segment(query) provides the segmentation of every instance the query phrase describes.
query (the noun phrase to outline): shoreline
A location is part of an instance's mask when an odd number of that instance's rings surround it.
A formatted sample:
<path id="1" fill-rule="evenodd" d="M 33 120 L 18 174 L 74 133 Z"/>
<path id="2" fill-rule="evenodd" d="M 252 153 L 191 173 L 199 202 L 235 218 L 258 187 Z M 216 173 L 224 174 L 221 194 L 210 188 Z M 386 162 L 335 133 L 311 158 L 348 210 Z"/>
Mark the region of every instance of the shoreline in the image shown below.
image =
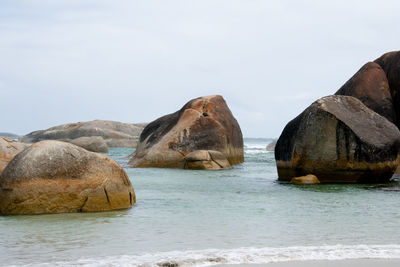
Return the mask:
<path id="1" fill-rule="evenodd" d="M 373 267 L 377 266 L 382 267 L 395 267 L 400 266 L 400 259 L 344 259 L 342 260 L 312 260 L 296 261 L 274 262 L 262 264 L 255 263 L 253 264 L 219 264 L 213 266 L 220 267 L 317 267 L 321 266 L 328 267 Z"/>

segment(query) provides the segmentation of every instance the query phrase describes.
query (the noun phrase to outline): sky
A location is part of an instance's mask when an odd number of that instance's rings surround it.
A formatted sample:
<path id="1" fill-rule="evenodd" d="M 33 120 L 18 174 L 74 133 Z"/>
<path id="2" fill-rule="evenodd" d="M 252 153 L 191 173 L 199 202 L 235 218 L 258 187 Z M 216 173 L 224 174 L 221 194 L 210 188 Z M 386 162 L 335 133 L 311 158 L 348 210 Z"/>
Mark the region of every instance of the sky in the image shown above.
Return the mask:
<path id="1" fill-rule="evenodd" d="M 282 0 L 278 1 L 256 0 L 145 0 L 141 1 L 65 0 L 1 0 L 0 6 L 0 132 L 23 134 L 65 123 L 103 119 L 125 122 L 149 122 L 180 109 L 187 101 L 200 96 L 218 94 L 222 95 L 239 123 L 245 137 L 278 137 L 286 124 L 317 99 L 334 93 L 364 64 L 387 52 L 400 49 L 400 1 L 340 0 L 330 1 Z"/>

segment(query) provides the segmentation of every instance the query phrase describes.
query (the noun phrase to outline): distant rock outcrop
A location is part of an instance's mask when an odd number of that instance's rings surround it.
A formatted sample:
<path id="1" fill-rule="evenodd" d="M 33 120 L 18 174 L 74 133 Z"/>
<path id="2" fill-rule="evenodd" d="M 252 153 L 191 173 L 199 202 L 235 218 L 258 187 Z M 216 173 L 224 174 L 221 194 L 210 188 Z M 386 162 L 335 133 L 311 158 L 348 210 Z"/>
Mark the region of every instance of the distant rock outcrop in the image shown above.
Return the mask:
<path id="1" fill-rule="evenodd" d="M 29 145 L 24 143 L 18 142 L 8 138 L 4 137 L 0 137 L 0 175 L 7 165 L 15 156 Z"/>
<path id="2" fill-rule="evenodd" d="M 21 139 L 24 142 L 32 143 L 44 140 L 57 140 L 69 142 L 74 139 L 82 137 L 97 137 L 99 136 L 103 138 L 109 147 L 136 147 L 139 136 L 146 124 L 138 124 L 124 123 L 112 121 L 100 120 L 93 120 L 95 121 L 72 123 L 53 127 L 46 130 L 35 131 L 25 136 Z"/>
<path id="3" fill-rule="evenodd" d="M 11 133 L 5 132 L 0 132 L 0 137 L 5 137 L 13 140 L 17 140 L 21 137 L 19 135 Z"/>
<path id="4" fill-rule="evenodd" d="M 58 141 L 41 141 L 30 146 L 18 154 L 14 158 L 7 166 L 0 177 L 0 214 L 32 214 L 78 212 L 88 212 L 112 210 L 130 208 L 135 202 L 135 194 L 128 177 L 123 169 L 113 160 L 99 153 L 93 153 L 74 145 Z"/>
<path id="5" fill-rule="evenodd" d="M 322 98 L 315 102 L 297 117 L 286 125 L 277 143 L 275 150 L 275 156 L 280 180 L 290 181 L 294 177 L 303 176 L 311 173 L 317 176 L 321 182 L 386 182 L 391 178 L 400 161 L 398 154 L 400 146 L 400 133 L 397 127 L 386 119 L 367 107 L 355 97 L 336 95 Z"/>
<path id="6" fill-rule="evenodd" d="M 274 151 L 275 149 L 275 145 L 276 147 L 277 140 L 275 140 L 273 141 L 267 145 L 266 150 L 269 151 Z"/>
<path id="7" fill-rule="evenodd" d="M 225 100 L 219 95 L 207 96 L 194 99 L 185 104 L 183 108 L 176 112 L 162 117 L 154 121 L 147 125 L 141 134 L 137 149 L 129 163 L 132 167 L 152 167 L 185 168 L 185 156 L 197 150 L 212 150 L 219 151 L 227 160 L 231 165 L 243 162 L 244 158 L 242 133 L 239 125 L 226 104 Z"/>

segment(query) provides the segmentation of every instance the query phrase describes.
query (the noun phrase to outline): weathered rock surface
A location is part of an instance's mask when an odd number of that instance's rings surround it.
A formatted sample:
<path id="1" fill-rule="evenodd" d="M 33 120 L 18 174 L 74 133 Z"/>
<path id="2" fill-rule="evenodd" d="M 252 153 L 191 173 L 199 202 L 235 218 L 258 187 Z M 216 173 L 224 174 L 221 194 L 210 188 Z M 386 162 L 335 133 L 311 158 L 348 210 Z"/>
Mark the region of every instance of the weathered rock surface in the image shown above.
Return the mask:
<path id="1" fill-rule="evenodd" d="M 184 168 L 187 169 L 209 170 L 213 170 L 226 169 L 231 167 L 230 163 L 222 153 L 218 151 L 210 150 L 197 150 L 188 154 L 184 157 L 185 163 Z"/>
<path id="2" fill-rule="evenodd" d="M 109 147 L 114 147 L 118 146 L 127 147 L 136 147 L 139 136 L 146 124 L 138 124 L 124 123 L 112 121 L 100 120 L 93 120 L 95 121 L 72 123 L 53 127 L 46 130 L 35 131 L 25 136 L 21 139 L 24 142 L 36 142 L 44 140 L 59 140 L 68 142 L 74 139 L 82 137 L 88 137 L 99 136 L 103 138 Z"/>
<path id="3" fill-rule="evenodd" d="M 269 151 L 274 151 L 275 149 L 275 145 L 276 147 L 277 140 L 275 140 L 273 141 L 267 145 L 266 150 Z"/>
<path id="4" fill-rule="evenodd" d="M 380 65 L 386 74 L 388 81 L 391 94 L 396 114 L 397 119 L 395 123 L 399 129 L 400 127 L 400 51 L 393 51 L 395 52 L 390 52 L 383 55 L 379 58 L 374 61 Z"/>
<path id="5" fill-rule="evenodd" d="M 219 95 L 207 96 L 194 99 L 185 104 L 183 108 L 176 112 L 162 117 L 154 121 L 147 125 L 141 134 L 137 149 L 129 163 L 132 167 L 155 167 L 184 168 L 185 164 L 185 156 L 191 152 L 198 150 L 213 150 L 221 152 L 231 165 L 243 162 L 244 158 L 243 149 L 243 138 L 239 125 L 226 104 L 225 100 Z"/>
<path id="6" fill-rule="evenodd" d="M 310 174 L 308 175 L 299 177 L 295 177 L 291 179 L 290 183 L 293 184 L 319 184 L 320 182 L 318 178 L 314 175 Z"/>
<path id="7" fill-rule="evenodd" d="M 7 165 L 15 156 L 29 145 L 24 143 L 18 142 L 8 138 L 4 137 L 0 137 L 0 175 Z"/>
<path id="8" fill-rule="evenodd" d="M 384 182 L 390 179 L 400 161 L 398 154 L 400 143 L 400 133 L 397 127 L 386 119 L 367 107 L 355 97 L 335 95 L 322 98 L 315 102 L 296 118 L 287 124 L 278 140 L 275 150 L 275 157 L 277 164 L 279 179 L 289 181 L 294 177 L 304 176 L 311 173 L 317 176 L 321 182 Z"/>
<path id="9" fill-rule="evenodd" d="M 103 138 L 99 136 L 95 136 L 91 137 L 82 137 L 74 139 L 68 142 L 81 147 L 89 151 L 93 152 L 106 153 L 108 152 L 108 148 L 107 144 Z"/>
<path id="10" fill-rule="evenodd" d="M 78 212 L 86 212 L 103 211 L 130 208 L 135 202 L 135 193 L 125 172 L 115 161 L 101 154 L 90 152 L 82 148 L 68 143 L 57 141 L 42 141 L 32 145 L 21 152 L 8 164 L 0 177 L 0 214 L 32 214 Z"/>
<path id="11" fill-rule="evenodd" d="M 381 66 L 373 62 L 368 62 L 349 80 L 336 92 L 336 95 L 343 95 L 352 96 L 360 100 L 368 107 L 389 120 L 394 123 L 396 120 L 396 116 L 388 81 L 385 73 Z"/>

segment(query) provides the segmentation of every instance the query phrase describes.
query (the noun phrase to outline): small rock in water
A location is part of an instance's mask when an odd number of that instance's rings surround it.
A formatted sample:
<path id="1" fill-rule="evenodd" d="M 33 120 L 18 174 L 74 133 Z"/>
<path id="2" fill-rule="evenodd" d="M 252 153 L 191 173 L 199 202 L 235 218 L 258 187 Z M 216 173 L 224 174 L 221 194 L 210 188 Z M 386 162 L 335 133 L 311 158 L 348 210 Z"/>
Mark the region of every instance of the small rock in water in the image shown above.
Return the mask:
<path id="1" fill-rule="evenodd" d="M 295 177 L 291 179 L 290 183 L 293 184 L 319 184 L 320 182 L 316 176 L 311 174 L 308 175 L 299 177 Z"/>

